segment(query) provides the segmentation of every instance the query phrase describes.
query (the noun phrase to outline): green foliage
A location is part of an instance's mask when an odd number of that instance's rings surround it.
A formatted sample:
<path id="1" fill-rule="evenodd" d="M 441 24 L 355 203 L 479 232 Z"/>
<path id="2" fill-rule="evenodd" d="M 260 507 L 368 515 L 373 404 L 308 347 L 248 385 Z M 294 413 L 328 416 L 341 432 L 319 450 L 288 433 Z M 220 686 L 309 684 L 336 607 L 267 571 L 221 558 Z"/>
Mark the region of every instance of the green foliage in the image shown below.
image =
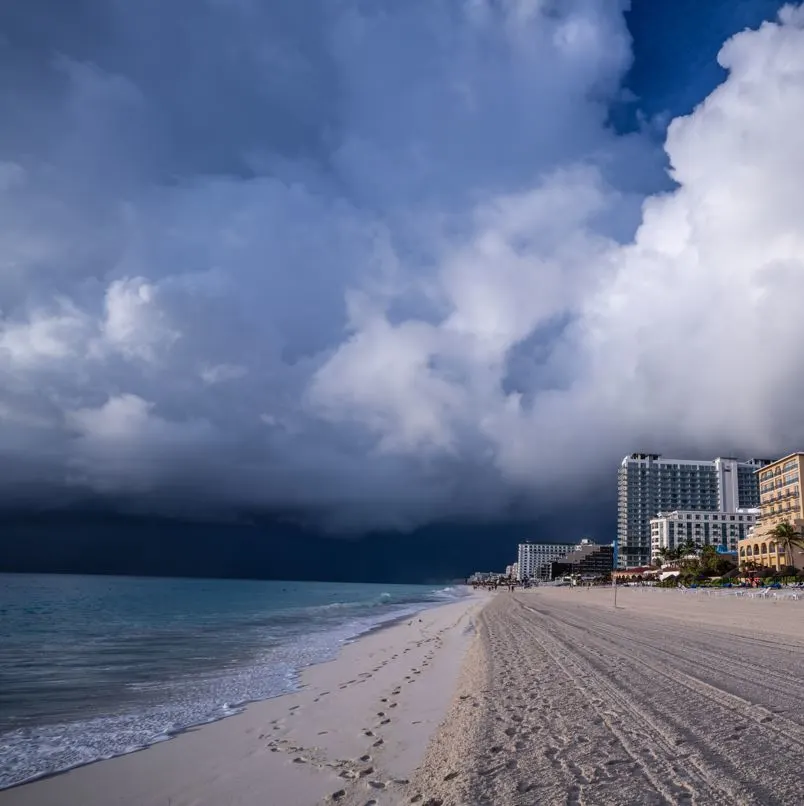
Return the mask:
<path id="1" fill-rule="evenodd" d="M 783 522 L 776 525 L 769 535 L 776 540 L 779 551 L 784 552 L 785 563 L 791 567 L 795 549 L 804 549 L 804 538 L 798 530 L 793 525 L 788 522 Z"/>

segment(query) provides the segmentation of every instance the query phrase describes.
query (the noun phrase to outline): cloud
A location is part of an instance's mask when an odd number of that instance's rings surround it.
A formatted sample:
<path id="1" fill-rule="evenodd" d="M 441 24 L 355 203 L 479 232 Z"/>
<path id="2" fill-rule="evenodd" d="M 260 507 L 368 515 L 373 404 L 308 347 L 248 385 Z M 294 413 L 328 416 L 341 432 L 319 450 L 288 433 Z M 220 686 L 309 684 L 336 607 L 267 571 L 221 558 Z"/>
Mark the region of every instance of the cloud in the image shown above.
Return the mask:
<path id="1" fill-rule="evenodd" d="M 83 0 L 66 21 L 54 3 L 36 0 L 24 12 L 48 23 L 32 38 L 23 14 L 4 20 L 0 59 L 19 80 L 0 87 L 0 241 L 0 449 L 9 459 L 0 492 L 21 482 L 145 501 L 197 500 L 206 507 L 286 509 L 336 529 L 411 526 L 441 517 L 494 517 L 513 504 L 537 510 L 610 481 L 618 457 L 634 449 L 779 453 L 804 437 L 797 407 L 801 348 L 802 166 L 796 124 L 804 112 L 804 20 L 800 7 L 786 7 L 777 21 L 729 40 L 719 57 L 729 77 L 696 111 L 670 124 L 664 154 L 648 131 L 618 135 L 607 122 L 631 59 L 624 0 L 552 2 L 477 0 L 365 4 L 230 2 L 130 3 Z M 661 170 L 668 158 L 674 185 Z"/>

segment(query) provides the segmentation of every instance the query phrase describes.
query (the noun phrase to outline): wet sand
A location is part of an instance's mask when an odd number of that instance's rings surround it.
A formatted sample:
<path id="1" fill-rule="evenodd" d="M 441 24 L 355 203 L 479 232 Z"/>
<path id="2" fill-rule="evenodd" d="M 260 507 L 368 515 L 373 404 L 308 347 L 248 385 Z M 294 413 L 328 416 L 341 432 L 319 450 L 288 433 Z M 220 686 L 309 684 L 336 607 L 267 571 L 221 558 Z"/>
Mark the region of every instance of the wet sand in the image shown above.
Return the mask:
<path id="1" fill-rule="evenodd" d="M 409 778 L 422 759 L 429 739 L 442 720 L 454 692 L 464 655 L 474 636 L 473 619 L 487 598 L 482 595 L 422 612 L 415 617 L 370 634 L 345 647 L 336 660 L 307 669 L 302 676 L 302 691 L 249 706 L 244 713 L 192 730 L 142 751 L 97 763 L 0 792 L 0 806 L 308 806 L 319 803 L 357 804 L 403 802 Z"/>

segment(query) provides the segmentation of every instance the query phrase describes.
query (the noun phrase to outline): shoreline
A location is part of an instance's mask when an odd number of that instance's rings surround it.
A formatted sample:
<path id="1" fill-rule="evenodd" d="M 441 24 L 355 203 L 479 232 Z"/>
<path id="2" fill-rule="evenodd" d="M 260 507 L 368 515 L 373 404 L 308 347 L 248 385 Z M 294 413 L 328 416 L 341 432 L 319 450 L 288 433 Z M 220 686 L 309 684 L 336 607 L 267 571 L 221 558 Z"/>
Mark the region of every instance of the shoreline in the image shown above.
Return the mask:
<path id="1" fill-rule="evenodd" d="M 456 635 L 456 627 L 477 611 L 487 598 L 471 593 L 456 601 L 435 602 L 413 612 L 392 617 L 343 642 L 334 658 L 298 670 L 295 690 L 244 704 L 233 714 L 178 730 L 165 738 L 123 754 L 97 760 L 17 783 L 0 791 L 0 806 L 106 806 L 110 803 L 134 806 L 174 804 L 266 804 L 265 792 L 253 791 L 248 782 L 248 796 L 236 782 L 230 782 L 238 797 L 230 797 L 225 786 L 214 797 L 208 793 L 216 787 L 198 776 L 198 767 L 215 767 L 214 781 L 229 779 L 237 768 L 249 782 L 269 771 L 270 789 L 284 793 L 275 802 L 284 806 L 305 806 L 326 797 L 330 789 L 351 781 L 342 768 L 351 762 L 325 737 L 338 732 L 329 726 L 373 719 L 354 689 L 374 689 L 373 678 L 386 677 L 404 661 L 418 660 L 418 675 L 435 665 L 436 648 L 448 641 L 454 650 L 469 643 L 466 636 Z M 412 772 L 407 734 L 400 731 L 398 741 L 389 736 L 381 755 L 387 756 L 398 780 Z M 446 710 L 461 662 L 439 681 L 431 668 L 426 673 L 434 687 L 447 696 L 442 710 Z M 409 702 L 406 710 L 415 716 L 426 715 L 432 732 L 432 704 Z M 343 749 L 355 747 L 355 737 L 365 745 L 371 726 L 357 727 Z M 307 719 L 300 731 L 288 724 L 294 716 L 305 714 Z M 340 708 L 322 702 L 335 689 Z M 300 752 L 287 762 L 285 748 L 295 748 Z M 427 738 L 414 728 L 423 753 Z M 221 741 L 235 752 L 221 754 L 218 749 Z M 400 701 L 394 714 L 402 716 L 405 704 Z M 108 797 L 109 787 L 119 794 L 112 800 Z M 364 751 L 351 760 L 371 755 Z M 325 760 L 323 756 L 339 756 L 333 761 Z M 404 673 L 395 675 L 406 684 Z M 253 759 L 264 755 L 259 766 Z M 378 666 L 373 659 L 384 655 Z M 303 757 L 301 750 L 315 751 Z M 336 684 L 337 677 L 349 678 Z M 410 719 L 422 725 L 426 720 Z"/>
<path id="2" fill-rule="evenodd" d="M 299 666 L 287 678 L 286 689 L 265 696 L 223 703 L 216 707 L 219 712 L 208 717 L 166 730 L 152 736 L 143 742 L 112 753 L 84 760 L 41 773 L 36 774 L 10 784 L 0 785 L 0 793 L 69 773 L 74 770 L 144 751 L 153 746 L 174 740 L 183 734 L 240 715 L 248 708 L 259 703 L 269 701 L 298 692 L 303 686 L 303 675 L 307 670 L 319 665 L 329 663 L 337 659 L 346 647 L 360 641 L 365 637 L 392 627 L 428 610 L 457 602 L 473 594 L 468 588 L 463 594 L 453 598 L 436 599 L 396 606 L 397 613 L 369 625 L 354 625 L 355 632 L 341 638 L 337 646 L 325 656 Z M 450 586 L 457 588 L 466 586 Z"/>

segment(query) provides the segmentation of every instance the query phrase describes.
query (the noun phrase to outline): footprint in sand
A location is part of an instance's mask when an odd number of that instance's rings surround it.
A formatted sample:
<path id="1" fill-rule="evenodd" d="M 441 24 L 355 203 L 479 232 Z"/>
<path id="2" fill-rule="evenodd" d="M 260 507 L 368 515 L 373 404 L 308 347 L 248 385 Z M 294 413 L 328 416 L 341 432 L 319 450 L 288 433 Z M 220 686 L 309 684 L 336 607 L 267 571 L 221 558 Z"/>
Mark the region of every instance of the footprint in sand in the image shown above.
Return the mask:
<path id="1" fill-rule="evenodd" d="M 370 730 L 364 730 L 363 732 L 364 736 L 369 737 L 373 737 L 375 734 Z"/>
<path id="2" fill-rule="evenodd" d="M 384 743 L 384 739 L 380 738 L 372 744 L 372 747 L 379 747 L 383 745 Z"/>
<path id="3" fill-rule="evenodd" d="M 342 800 L 346 795 L 346 791 L 342 789 L 338 790 L 330 795 L 330 799 L 335 802 Z"/>
<path id="4" fill-rule="evenodd" d="M 374 780 L 372 781 L 368 781 L 368 786 L 374 789 L 385 789 L 387 785 L 383 782 Z"/>
<path id="5" fill-rule="evenodd" d="M 381 720 L 380 725 L 385 725 L 390 723 L 391 721 L 390 717 L 385 719 Z"/>
<path id="6" fill-rule="evenodd" d="M 359 762 L 360 761 L 364 763 L 371 761 L 371 757 L 369 754 L 365 754 L 359 758 Z"/>

